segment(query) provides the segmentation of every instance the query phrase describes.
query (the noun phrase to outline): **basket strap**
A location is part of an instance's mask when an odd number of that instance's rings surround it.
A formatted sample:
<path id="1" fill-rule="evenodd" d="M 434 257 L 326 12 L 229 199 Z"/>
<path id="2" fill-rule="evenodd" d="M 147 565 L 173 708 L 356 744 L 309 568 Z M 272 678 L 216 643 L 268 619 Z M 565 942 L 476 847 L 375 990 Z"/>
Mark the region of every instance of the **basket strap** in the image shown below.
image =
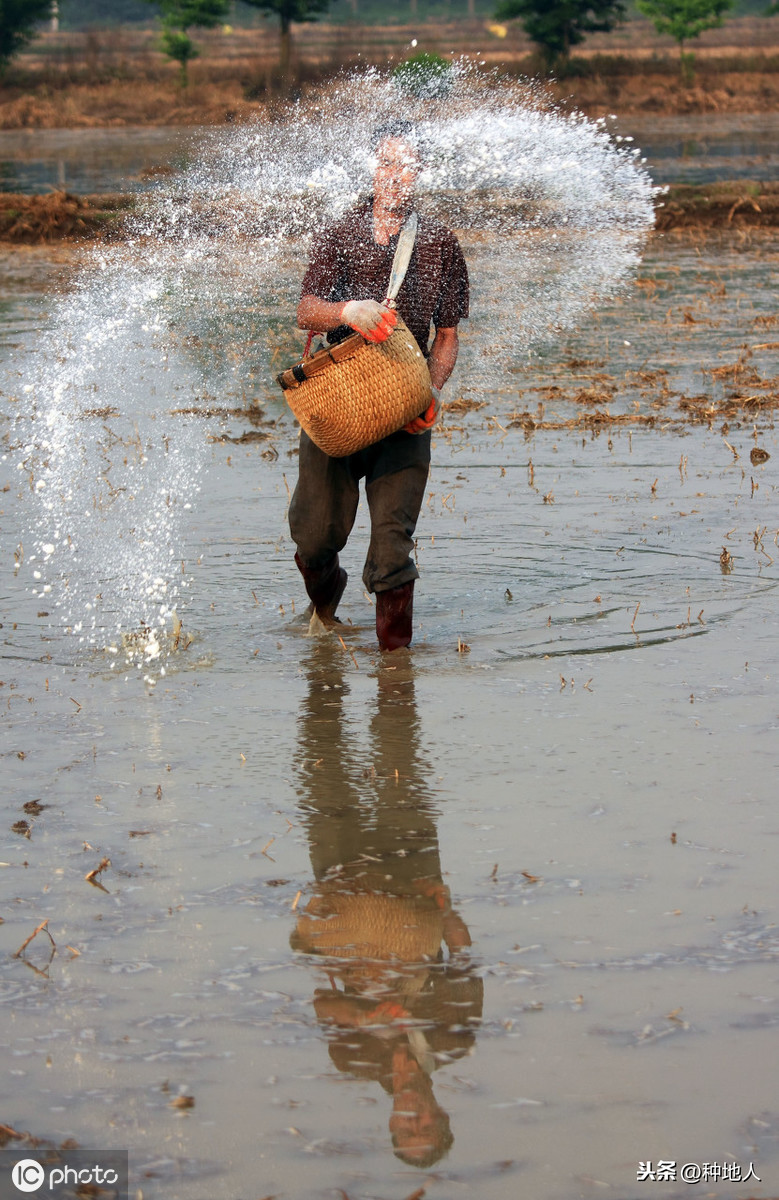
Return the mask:
<path id="1" fill-rule="evenodd" d="M 389 284 L 385 304 L 389 307 L 395 307 L 395 301 L 408 269 L 416 238 L 418 225 L 418 214 L 412 210 L 399 235 L 392 265 Z"/>
<path id="2" fill-rule="evenodd" d="M 324 369 L 331 364 L 352 356 L 365 341 L 360 334 L 352 335 L 337 345 L 322 350 L 309 357 L 310 348 L 314 337 L 322 335 L 312 330 L 308 335 L 302 361 L 276 377 L 282 388 L 293 388 L 299 386 L 306 379 Z M 418 226 L 418 214 L 412 211 L 400 231 L 393 260 L 385 305 L 395 309 L 395 301 L 406 275 L 415 244 Z"/>
<path id="3" fill-rule="evenodd" d="M 326 347 L 318 351 L 311 357 L 303 360 L 277 376 L 277 381 L 283 389 L 297 388 L 307 379 L 321 372 L 335 362 L 339 362 L 354 356 L 360 348 L 366 344 L 364 338 L 356 332 L 332 347 Z"/>

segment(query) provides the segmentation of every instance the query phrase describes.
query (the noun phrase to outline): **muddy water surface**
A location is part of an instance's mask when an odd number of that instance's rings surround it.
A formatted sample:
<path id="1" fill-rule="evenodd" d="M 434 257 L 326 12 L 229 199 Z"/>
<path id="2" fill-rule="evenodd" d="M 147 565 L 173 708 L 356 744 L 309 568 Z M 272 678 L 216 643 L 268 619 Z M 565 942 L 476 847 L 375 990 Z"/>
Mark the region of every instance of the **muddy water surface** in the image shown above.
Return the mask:
<path id="1" fill-rule="evenodd" d="M 83 193 L 126 191 L 148 188 L 151 178 L 161 169 L 167 174 L 187 163 L 197 131 L 170 127 L 130 127 L 117 129 L 0 130 L 0 184 L 3 191 L 27 193 L 61 189 Z"/>
<path id="2" fill-rule="evenodd" d="M 776 113 L 766 114 L 692 114 L 646 118 L 638 116 L 621 118 L 616 122 L 620 133 L 634 137 L 649 161 L 653 178 L 659 183 L 680 183 L 703 184 L 726 179 L 776 179 L 779 172 L 779 157 L 777 153 L 777 136 L 779 121 Z"/>
<path id="3" fill-rule="evenodd" d="M 115 192 L 148 189 L 158 172 L 167 175 L 194 160 L 203 131 L 170 127 L 125 127 L 118 129 L 37 130 L 0 130 L 0 185 L 4 191 L 25 193 L 61 189 L 83 193 Z M 779 174 L 777 147 L 779 120 L 775 114 L 717 114 L 621 117 L 608 123 L 619 135 L 634 138 L 646 156 L 655 182 L 705 183 L 725 179 L 775 179 Z"/>
<path id="4" fill-rule="evenodd" d="M 73 646 L 12 562 L 32 501 L 15 468 L 13 421 L 4 418 L 2 640 L 4 813 L 0 993 L 7 1123 L 44 1139 L 130 1149 L 134 1198 L 197 1200 L 441 1197 L 544 1198 L 704 1195 L 769 1198 L 779 1194 L 779 1125 L 774 1066 L 779 1003 L 776 908 L 777 617 L 777 244 L 766 239 L 738 246 L 656 241 L 629 296 L 484 398 L 451 391 L 418 533 L 417 634 L 412 652 L 382 659 L 374 648 L 371 605 L 359 582 L 368 524 L 364 508 L 348 551 L 343 640 L 308 638 L 284 515 L 295 477 L 294 428 L 276 401 L 265 402 L 273 437 L 263 441 L 212 440 L 208 475 L 179 550 L 194 578 L 180 649 L 153 685 Z M 729 1164 L 715 1183 L 637 1182 L 638 1164 Z M 17 343 L 34 345 L 37 317 L 11 303 L 4 318 Z M 204 437 L 238 439 L 252 426 L 238 416 L 204 419 Z M 43 934 L 11 957 L 45 918 L 57 952 Z M 5 414 L 24 401 L 4 379 Z"/>

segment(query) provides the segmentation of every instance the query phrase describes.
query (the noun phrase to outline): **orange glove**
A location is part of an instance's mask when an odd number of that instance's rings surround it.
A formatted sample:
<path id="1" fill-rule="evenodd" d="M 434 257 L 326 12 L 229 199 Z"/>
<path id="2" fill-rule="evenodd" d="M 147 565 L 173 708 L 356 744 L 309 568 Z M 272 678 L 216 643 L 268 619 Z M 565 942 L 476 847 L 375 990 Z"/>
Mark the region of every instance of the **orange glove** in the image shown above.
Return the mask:
<path id="1" fill-rule="evenodd" d="M 440 389 L 431 386 L 432 397 L 433 397 L 429 406 L 424 413 L 415 418 L 403 427 L 405 432 L 412 434 L 421 434 L 432 428 L 436 421 L 441 408 Z"/>
<path id="2" fill-rule="evenodd" d="M 381 343 L 390 336 L 397 322 L 396 312 L 373 300 L 352 300 L 345 303 L 341 311 L 341 320 L 361 334 L 368 342 Z"/>

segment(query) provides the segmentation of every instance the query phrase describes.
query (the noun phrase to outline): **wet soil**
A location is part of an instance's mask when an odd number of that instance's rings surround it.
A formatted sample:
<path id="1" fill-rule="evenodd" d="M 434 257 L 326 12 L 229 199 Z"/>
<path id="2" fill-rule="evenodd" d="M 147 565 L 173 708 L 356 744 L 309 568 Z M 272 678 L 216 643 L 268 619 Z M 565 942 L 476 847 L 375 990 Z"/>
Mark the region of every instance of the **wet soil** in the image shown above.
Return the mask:
<path id="1" fill-rule="evenodd" d="M 666 195 L 660 199 L 656 214 L 656 229 L 660 231 L 690 227 L 700 227 L 704 229 L 741 229 L 757 226 L 776 226 L 779 222 L 779 183 L 744 180 L 736 183 L 728 182 L 700 185 L 675 184 L 670 186 Z"/>
<path id="2" fill-rule="evenodd" d="M 91 238 L 122 238 L 122 218 L 138 201 L 132 194 L 79 196 L 72 193 L 55 191 L 40 195 L 24 195 L 0 193 L 0 242 L 32 245 L 61 241 L 81 241 Z M 673 184 L 656 201 L 656 227 L 659 232 L 685 228 L 729 231 L 738 237 L 743 230 L 755 227 L 774 227 L 779 225 L 779 181 L 738 180 L 704 185 Z"/>
<path id="3" fill-rule="evenodd" d="M 118 227 L 120 215 L 133 206 L 134 196 L 128 195 L 80 196 L 62 191 L 36 195 L 27 195 L 0 193 L 0 241 L 15 243 L 33 244 L 106 235 Z"/>

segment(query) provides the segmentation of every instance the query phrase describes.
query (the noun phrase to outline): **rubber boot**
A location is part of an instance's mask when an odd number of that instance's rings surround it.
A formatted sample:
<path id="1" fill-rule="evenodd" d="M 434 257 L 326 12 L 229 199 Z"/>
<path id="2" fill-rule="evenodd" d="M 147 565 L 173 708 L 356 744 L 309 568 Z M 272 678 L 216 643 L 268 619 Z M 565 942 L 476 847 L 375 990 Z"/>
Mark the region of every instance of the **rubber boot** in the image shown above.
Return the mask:
<path id="1" fill-rule="evenodd" d="M 408 646 L 412 639 L 412 625 L 414 580 L 405 584 L 376 594 L 376 629 L 381 650 L 391 651 Z"/>
<path id="2" fill-rule="evenodd" d="M 305 565 L 296 552 L 295 562 L 302 575 L 306 591 L 319 618 L 325 624 L 337 621 L 335 613 L 347 584 L 347 572 L 340 567 L 337 554 L 323 566 L 314 568 Z"/>

